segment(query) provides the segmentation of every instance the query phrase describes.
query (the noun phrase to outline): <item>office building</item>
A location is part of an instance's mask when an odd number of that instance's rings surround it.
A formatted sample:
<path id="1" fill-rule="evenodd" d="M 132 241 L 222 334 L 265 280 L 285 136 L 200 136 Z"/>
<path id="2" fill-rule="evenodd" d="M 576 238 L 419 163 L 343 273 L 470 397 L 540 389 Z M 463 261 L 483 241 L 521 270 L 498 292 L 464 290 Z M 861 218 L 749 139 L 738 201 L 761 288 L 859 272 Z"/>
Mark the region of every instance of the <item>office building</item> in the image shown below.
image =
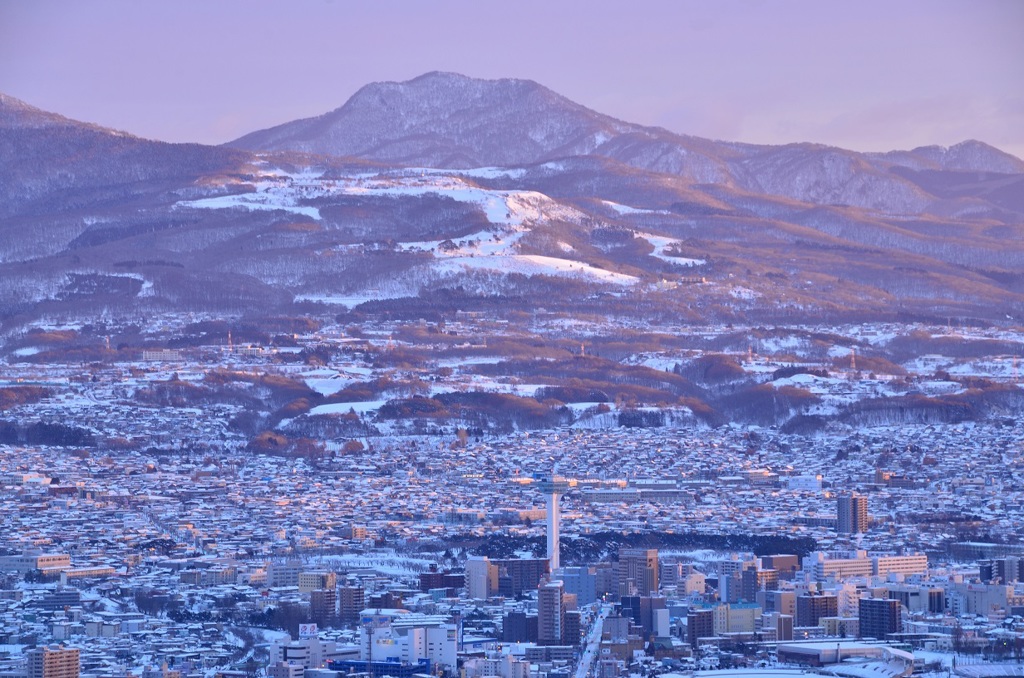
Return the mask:
<path id="1" fill-rule="evenodd" d="M 889 634 L 902 632 L 901 605 L 899 599 L 881 598 L 861 599 L 859 606 L 859 613 L 860 635 L 864 638 L 873 638 L 879 640 L 885 640 Z"/>
<path id="2" fill-rule="evenodd" d="M 27 678 L 78 678 L 80 674 L 80 661 L 79 650 L 52 645 L 32 649 L 26 653 L 27 661 Z"/>
<path id="3" fill-rule="evenodd" d="M 779 577 L 777 571 L 773 569 L 759 569 L 755 567 L 749 567 L 743 570 L 741 576 L 740 599 L 749 602 L 755 602 L 757 592 L 762 591 L 774 590 L 778 588 Z"/>
<path id="4" fill-rule="evenodd" d="M 310 616 L 311 620 L 320 626 L 325 627 L 335 626 L 338 621 L 338 598 L 337 589 L 331 589 L 317 590 L 310 592 Z"/>
<path id="5" fill-rule="evenodd" d="M 620 599 L 621 616 L 630 618 L 636 626 L 642 629 L 642 637 L 646 640 L 655 634 L 657 623 L 657 610 L 667 610 L 667 599 L 663 596 L 625 596 Z"/>
<path id="6" fill-rule="evenodd" d="M 419 588 L 421 592 L 428 592 L 435 589 L 462 589 L 465 585 L 465 573 L 442 572 L 432 569 L 431 571 L 419 574 Z"/>
<path id="7" fill-rule="evenodd" d="M 1004 584 L 1009 584 L 1024 581 L 1024 558 L 1012 557 L 1006 557 L 982 562 L 980 566 L 980 577 L 983 583 L 992 583 L 996 580 Z"/>
<path id="8" fill-rule="evenodd" d="M 630 548 L 621 548 L 618 553 L 617 578 L 620 595 L 629 595 L 635 591 L 634 595 L 649 596 L 659 591 L 659 574 L 658 551 L 654 549 Z"/>
<path id="9" fill-rule="evenodd" d="M 701 638 L 710 638 L 715 636 L 715 616 L 713 608 L 705 608 L 703 609 L 690 609 L 687 614 L 687 640 L 692 647 L 697 647 Z"/>
<path id="10" fill-rule="evenodd" d="M 917 574 L 926 574 L 928 569 L 928 560 L 926 555 L 917 552 L 917 554 L 901 555 L 876 556 L 872 557 L 872 571 L 874 575 L 885 576 L 892 574 L 912 575 Z"/>
<path id="11" fill-rule="evenodd" d="M 867 497 L 854 493 L 839 495 L 837 502 L 837 531 L 841 534 L 853 534 L 866 532 L 869 520 L 867 502 Z"/>
<path id="12" fill-rule="evenodd" d="M 304 564 L 300 561 L 272 562 L 267 568 L 267 582 L 270 587 L 281 587 L 298 586 L 299 575 L 303 570 Z"/>
<path id="13" fill-rule="evenodd" d="M 803 594 L 796 597 L 796 615 L 795 624 L 799 627 L 805 627 L 818 626 L 821 618 L 838 616 L 838 597 L 830 594 Z"/>
<path id="14" fill-rule="evenodd" d="M 594 567 L 560 567 L 557 572 L 552 573 L 555 578 L 563 581 L 565 592 L 576 596 L 578 606 L 585 606 L 597 601 L 596 571 Z"/>
<path id="15" fill-rule="evenodd" d="M 796 592 L 787 590 L 785 591 L 763 591 L 757 593 L 755 599 L 762 607 L 766 613 L 775 612 L 792 617 L 796 616 Z"/>
<path id="16" fill-rule="evenodd" d="M 792 554 L 775 554 L 761 557 L 762 567 L 766 569 L 773 569 L 777 571 L 780 580 L 793 580 L 797 571 L 800 569 L 800 560 L 799 556 Z"/>
<path id="17" fill-rule="evenodd" d="M 515 559 L 495 559 L 489 561 L 492 566 L 496 568 L 496 588 L 491 592 L 508 597 L 517 597 L 528 591 L 536 590 L 543 579 L 550 573 L 549 562 L 548 558 L 517 558 Z"/>
<path id="18" fill-rule="evenodd" d="M 804 558 L 804 571 L 810 573 L 816 581 L 824 581 L 828 579 L 842 579 L 850 577 L 867 577 L 875 574 L 875 564 L 867 555 L 867 551 L 859 550 L 847 555 L 852 557 L 833 557 L 821 552 L 814 552 Z"/>
<path id="19" fill-rule="evenodd" d="M 567 609 L 564 616 L 565 624 L 562 636 L 562 645 L 578 646 L 581 642 L 582 622 L 582 617 L 580 611 Z"/>
<path id="20" fill-rule="evenodd" d="M 336 588 L 337 584 L 337 577 L 334 572 L 326 571 L 307 571 L 299 573 L 296 579 L 296 584 L 300 592 L 309 592 L 317 590 L 330 589 Z"/>
<path id="21" fill-rule="evenodd" d="M 474 556 L 467 559 L 465 567 L 465 577 L 467 596 L 472 599 L 485 600 L 497 593 L 499 570 L 486 556 Z"/>
<path id="22" fill-rule="evenodd" d="M 362 587 L 352 586 L 343 586 L 338 589 L 339 613 L 339 622 L 346 624 L 353 624 L 359 621 L 360 614 L 365 607 L 365 592 Z"/>
<path id="23" fill-rule="evenodd" d="M 565 607 L 563 599 L 564 587 L 560 580 L 543 583 L 538 590 L 538 645 L 563 645 L 566 627 L 565 618 Z"/>
<path id="24" fill-rule="evenodd" d="M 268 667 L 267 672 L 268 678 L 304 678 L 305 667 L 300 664 L 281 661 Z"/>
<path id="25" fill-rule="evenodd" d="M 520 642 L 529 642 L 536 643 L 538 639 L 538 616 L 519 611 L 514 611 L 504 615 L 502 626 L 502 641 L 507 643 Z"/>

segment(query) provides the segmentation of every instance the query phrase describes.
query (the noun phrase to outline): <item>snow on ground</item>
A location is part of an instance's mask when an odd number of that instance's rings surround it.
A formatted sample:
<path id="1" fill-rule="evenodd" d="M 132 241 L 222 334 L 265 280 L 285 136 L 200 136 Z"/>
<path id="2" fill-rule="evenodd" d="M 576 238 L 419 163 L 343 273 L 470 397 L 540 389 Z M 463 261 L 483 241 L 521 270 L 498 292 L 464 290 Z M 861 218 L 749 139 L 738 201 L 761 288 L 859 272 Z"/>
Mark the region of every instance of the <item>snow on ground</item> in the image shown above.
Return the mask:
<path id="1" fill-rule="evenodd" d="M 309 416 L 346 414 L 353 410 L 360 415 L 375 411 L 385 404 L 388 400 L 379 400 L 375 401 L 364 401 L 340 403 L 333 403 L 318 406 L 309 411 Z"/>
<path id="2" fill-rule="evenodd" d="M 834 345 L 829 347 L 827 354 L 829 358 L 842 358 L 850 356 L 852 349 L 845 346 Z"/>
<path id="3" fill-rule="evenodd" d="M 962 393 L 967 390 L 960 383 L 952 381 L 938 380 L 921 381 L 917 385 L 917 389 L 929 396 L 940 395 L 948 395 Z"/>
<path id="4" fill-rule="evenodd" d="M 640 365 L 661 371 L 665 371 L 669 372 L 673 371 L 676 365 L 685 359 L 668 356 L 641 356 L 637 356 L 629 361 L 632 364 L 636 364 Z"/>
<path id="5" fill-rule="evenodd" d="M 310 388 L 325 396 L 333 395 L 347 386 L 353 381 L 335 372 L 332 376 L 313 376 L 304 378 L 306 385 Z"/>
<path id="6" fill-rule="evenodd" d="M 301 206 L 297 204 L 296 198 L 285 192 L 272 190 L 276 186 L 271 183 L 259 182 L 256 192 L 221 196 L 190 201 L 181 201 L 175 206 L 203 209 L 222 209 L 243 208 L 251 211 L 260 210 L 274 211 L 278 210 L 306 216 L 319 220 L 320 214 L 318 208 L 307 206 Z"/>
<path id="7" fill-rule="evenodd" d="M 498 364 L 507 358 L 500 356 L 468 356 L 463 358 L 452 358 L 439 360 L 436 364 L 440 367 L 459 367 L 471 365 L 494 364 Z"/>
<path id="8" fill-rule="evenodd" d="M 436 258 L 445 258 L 469 256 L 497 256 L 515 254 L 515 246 L 525 233 L 522 229 L 514 228 L 508 232 L 501 234 L 483 231 L 458 238 L 444 241 L 417 241 L 400 243 L 401 250 L 409 252 L 416 251 L 431 251 Z"/>
<path id="9" fill-rule="evenodd" d="M 729 290 L 729 293 L 733 298 L 747 300 L 753 300 L 761 296 L 759 293 L 744 287 L 736 286 Z"/>
<path id="10" fill-rule="evenodd" d="M 698 562 L 714 562 L 728 556 L 727 552 L 708 549 L 676 550 L 671 549 L 659 550 L 659 556 L 669 556 L 683 560 Z"/>
<path id="11" fill-rule="evenodd" d="M 436 562 L 432 559 L 423 559 L 401 556 L 386 552 L 378 553 L 330 555 L 313 559 L 321 566 L 328 566 L 335 570 L 346 571 L 356 569 L 371 569 L 377 572 L 388 575 L 407 576 L 414 575 L 428 570 L 431 564 Z"/>
<path id="12" fill-rule="evenodd" d="M 470 177 L 490 179 L 499 178 L 517 179 L 523 177 L 526 173 L 526 169 L 518 168 L 482 167 L 481 168 L 446 170 L 443 171 Z"/>
<path id="13" fill-rule="evenodd" d="M 792 335 L 780 337 L 771 337 L 757 340 L 756 344 L 759 353 L 790 353 L 806 348 L 806 341 L 804 338 Z"/>
<path id="14" fill-rule="evenodd" d="M 525 176 L 526 170 L 522 168 L 480 167 L 476 168 L 410 168 L 397 172 L 405 176 L 441 175 L 446 176 L 456 175 L 474 178 L 493 179 L 499 178 L 516 179 Z"/>
<path id="15" fill-rule="evenodd" d="M 806 413 L 812 415 L 833 416 L 849 406 L 868 397 L 891 397 L 899 394 L 890 383 L 880 380 L 864 380 L 854 381 L 833 377 L 822 377 L 810 374 L 802 373 L 770 382 L 775 389 L 789 386 L 802 389 L 818 396 L 821 401 L 807 409 Z"/>
<path id="16" fill-rule="evenodd" d="M 519 253 L 518 243 L 531 224 L 546 219 L 577 221 L 583 216 L 578 210 L 558 203 L 542 193 L 531 191 L 483 189 L 467 181 L 468 173 L 402 172 L 370 177 L 363 175 L 328 180 L 315 172 L 292 173 L 270 169 L 256 179 L 250 192 L 179 202 L 178 207 L 216 209 L 282 210 L 320 220 L 319 209 L 303 203 L 311 199 L 343 195 L 408 196 L 434 195 L 476 205 L 483 211 L 493 228 L 449 241 L 421 241 L 399 243 L 403 251 L 430 251 L 436 260 L 430 270 L 439 274 L 453 274 L 468 270 L 482 270 L 537 275 L 569 276 L 618 285 L 633 285 L 639 281 L 636 277 L 604 270 L 573 259 Z M 297 295 L 294 301 L 307 301 L 352 307 L 369 300 L 415 296 L 419 290 L 403 289 L 361 291 L 347 294 L 311 293 Z M 656 248 L 656 256 L 680 265 L 691 266 L 705 263 L 700 260 L 669 257 L 663 251 L 673 240 L 649 235 Z M 491 168 L 476 169 L 476 176 L 508 176 L 508 171 Z M 562 246 L 562 251 L 569 255 L 573 248 Z"/>
<path id="17" fill-rule="evenodd" d="M 399 298 L 410 296 L 415 296 L 405 293 L 387 293 L 374 289 L 351 294 L 307 294 L 295 295 L 294 302 L 309 302 L 340 306 L 344 306 L 350 309 L 369 301 Z"/>
<path id="18" fill-rule="evenodd" d="M 485 257 L 454 257 L 441 260 L 434 266 L 436 270 L 446 273 L 455 273 L 461 270 L 487 270 L 512 273 L 518 273 L 529 276 L 536 275 L 579 277 L 595 281 L 619 285 L 633 285 L 639 281 L 637 277 L 597 268 L 578 261 L 539 255 L 502 255 Z"/>
<path id="19" fill-rule="evenodd" d="M 933 373 L 938 370 L 943 370 L 953 365 L 954 359 L 949 357 L 937 354 L 927 354 L 919 356 L 915 359 L 907 362 L 903 365 L 907 370 L 918 374 Z"/>
<path id="20" fill-rule="evenodd" d="M 669 214 L 669 212 L 662 210 L 654 210 L 642 208 L 637 208 L 629 206 L 606 200 L 600 201 L 606 206 L 612 209 L 621 215 L 644 214 Z"/>
<path id="21" fill-rule="evenodd" d="M 594 401 L 596 402 L 586 402 L 566 403 L 566 407 L 572 411 L 574 415 L 578 416 L 582 413 L 593 408 L 597 408 L 599 405 L 603 404 L 607 406 L 612 410 L 618 409 L 614 403 L 601 403 Z"/>
<path id="22" fill-rule="evenodd" d="M 1004 356 L 975 360 L 949 367 L 947 371 L 952 375 L 960 377 L 968 376 L 991 377 L 1008 379 L 1019 378 L 1024 372 L 1024 360 L 1015 356 Z"/>
<path id="23" fill-rule="evenodd" d="M 637 233 L 636 235 L 646 240 L 654 247 L 654 251 L 651 256 L 670 263 L 686 267 L 693 267 L 703 265 L 707 263 L 705 260 L 672 256 L 665 252 L 671 247 L 680 245 L 679 240 L 647 233 Z"/>

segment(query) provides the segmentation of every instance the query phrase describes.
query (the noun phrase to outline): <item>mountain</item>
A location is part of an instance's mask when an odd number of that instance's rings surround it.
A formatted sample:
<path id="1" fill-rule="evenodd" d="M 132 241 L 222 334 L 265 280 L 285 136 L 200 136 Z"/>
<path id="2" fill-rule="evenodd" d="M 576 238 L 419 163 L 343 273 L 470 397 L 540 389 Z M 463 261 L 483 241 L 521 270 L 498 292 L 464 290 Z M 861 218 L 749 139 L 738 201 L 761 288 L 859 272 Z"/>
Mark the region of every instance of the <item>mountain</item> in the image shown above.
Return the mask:
<path id="1" fill-rule="evenodd" d="M 549 311 L 642 321 L 653 314 L 678 321 L 783 322 L 877 318 L 1020 317 L 1024 310 L 1024 172 L 1015 171 L 1015 159 L 979 142 L 886 154 L 866 154 L 814 144 L 763 146 L 711 141 L 627 123 L 592 111 L 527 80 L 480 80 L 435 72 L 409 82 L 368 84 L 334 113 L 252 134 L 227 147 L 163 143 L 64 118 L 0 96 L 0 322 L 10 332 L 42 318 L 135 318 L 155 314 L 368 314 L 388 318 L 443 318 L 464 309 L 509 316 L 542 306 Z"/>
<path id="2" fill-rule="evenodd" d="M 251 156 L 247 153 L 235 150 L 190 144 L 170 144 L 142 139 L 125 133 L 68 119 L 33 107 L 12 97 L 0 95 L 0 217 L 9 219 L 16 216 L 45 215 L 98 201 L 130 201 L 139 194 L 154 190 L 156 182 L 189 182 L 205 174 L 236 165 Z"/>
<path id="3" fill-rule="evenodd" d="M 492 81 L 474 79 L 456 74 L 433 72 L 404 83 L 385 82 L 367 85 L 354 94 L 344 106 L 318 117 L 293 122 L 244 136 L 228 145 L 249 150 L 291 150 L 338 156 L 355 156 L 395 164 L 455 168 L 520 165 L 541 162 L 547 158 L 589 154 L 611 136 L 631 130 L 635 127 L 585 108 L 532 81 L 508 79 Z"/>
<path id="4" fill-rule="evenodd" d="M 868 155 L 890 164 L 917 170 L 942 170 L 968 172 L 1024 173 L 1024 161 L 977 140 L 968 140 L 950 147 L 928 146 L 916 148 L 910 151 L 894 151 L 886 153 Z"/>
<path id="5" fill-rule="evenodd" d="M 777 195 L 805 202 L 849 205 L 900 214 L 924 212 L 934 200 L 918 183 L 890 170 L 898 168 L 1024 173 L 1024 162 L 979 142 L 969 141 L 947 149 L 930 147 L 886 154 L 865 154 L 814 144 L 767 146 L 718 142 L 623 122 L 581 106 L 530 80 L 482 80 L 451 73 L 433 72 L 403 83 L 388 82 L 365 85 L 340 108 L 317 117 L 296 121 L 247 135 L 227 145 L 252 151 L 299 151 L 338 156 L 350 156 L 413 167 L 456 168 L 536 164 L 585 154 L 606 157 L 639 169 L 677 176 L 695 184 L 715 184 L 753 193 Z"/>

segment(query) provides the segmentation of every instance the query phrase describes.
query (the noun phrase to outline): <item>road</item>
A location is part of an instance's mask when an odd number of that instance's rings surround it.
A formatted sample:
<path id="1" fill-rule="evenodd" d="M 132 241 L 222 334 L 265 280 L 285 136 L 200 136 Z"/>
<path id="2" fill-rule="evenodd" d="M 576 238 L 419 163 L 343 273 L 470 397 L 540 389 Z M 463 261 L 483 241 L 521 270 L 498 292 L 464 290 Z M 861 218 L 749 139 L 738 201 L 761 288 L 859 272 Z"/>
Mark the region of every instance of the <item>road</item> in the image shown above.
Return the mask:
<path id="1" fill-rule="evenodd" d="M 587 678 L 588 675 L 593 675 L 593 667 L 599 656 L 599 649 L 604 620 L 609 615 L 613 608 L 611 604 L 603 603 L 597 617 L 594 622 L 588 635 L 585 647 L 578 664 L 575 678 Z"/>

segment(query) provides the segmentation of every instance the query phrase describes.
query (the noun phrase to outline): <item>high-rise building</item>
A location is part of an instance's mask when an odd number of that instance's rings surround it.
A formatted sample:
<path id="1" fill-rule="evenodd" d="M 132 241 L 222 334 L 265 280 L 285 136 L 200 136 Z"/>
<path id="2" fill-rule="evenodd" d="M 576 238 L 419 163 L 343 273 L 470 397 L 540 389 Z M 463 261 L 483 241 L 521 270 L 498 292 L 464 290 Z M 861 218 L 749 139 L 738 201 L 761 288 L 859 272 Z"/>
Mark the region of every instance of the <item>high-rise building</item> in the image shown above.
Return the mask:
<path id="1" fill-rule="evenodd" d="M 336 625 L 338 620 L 338 596 L 336 588 L 310 591 L 310 616 L 312 621 L 323 627 L 331 627 Z"/>
<path id="2" fill-rule="evenodd" d="M 809 627 L 818 626 L 821 617 L 834 617 L 838 615 L 838 599 L 836 595 L 826 594 L 803 594 L 796 597 L 796 627 Z"/>
<path id="3" fill-rule="evenodd" d="M 791 554 L 775 554 L 761 557 L 762 565 L 765 569 L 773 569 L 777 571 L 780 580 L 793 580 L 796 572 L 800 569 L 800 560 L 799 556 Z"/>
<path id="4" fill-rule="evenodd" d="M 563 600 L 564 587 L 562 581 L 556 580 L 541 584 L 538 590 L 538 645 L 563 645 L 566 627 L 565 620 L 565 608 Z"/>
<path id="5" fill-rule="evenodd" d="M 503 642 L 531 642 L 536 643 L 538 639 L 538 619 L 537 615 L 530 615 L 521 611 L 513 611 L 505 615 L 503 619 L 502 630 L 502 638 Z"/>
<path id="6" fill-rule="evenodd" d="M 565 610 L 565 624 L 562 635 L 562 645 L 579 646 L 581 639 L 581 630 L 582 624 L 581 613 L 577 610 Z"/>
<path id="7" fill-rule="evenodd" d="M 789 590 L 783 591 L 766 591 L 758 592 L 755 599 L 762 607 L 765 613 L 775 612 L 792 617 L 796 616 L 796 592 Z"/>
<path id="8" fill-rule="evenodd" d="M 395 591 L 385 591 L 370 596 L 366 602 L 366 608 L 389 609 L 404 609 L 404 604 L 402 593 Z"/>
<path id="9" fill-rule="evenodd" d="M 779 580 L 778 573 L 775 569 L 759 569 L 755 567 L 748 567 L 742 571 L 741 578 L 740 599 L 744 601 L 751 602 L 755 601 L 757 592 L 777 589 Z"/>
<path id="10" fill-rule="evenodd" d="M 645 640 L 655 634 L 656 627 L 657 611 L 667 609 L 667 599 L 663 596 L 623 596 L 620 600 L 620 607 L 622 616 L 631 618 L 634 624 L 642 630 L 642 636 Z"/>
<path id="11" fill-rule="evenodd" d="M 420 591 L 425 593 L 435 589 L 445 588 L 448 589 L 462 589 L 465 585 L 465 577 L 464 573 L 455 573 L 447 571 L 443 572 L 437 571 L 436 567 L 427 572 L 419 574 L 419 587 Z"/>
<path id="12" fill-rule="evenodd" d="M 360 614 L 365 607 L 365 592 L 362 587 L 352 586 L 343 586 L 338 589 L 339 611 L 339 622 L 347 624 L 358 623 Z"/>
<path id="13" fill-rule="evenodd" d="M 1024 558 L 1014 557 L 1005 557 L 1001 558 L 985 561 L 980 564 L 981 580 L 986 583 L 992 583 L 993 580 L 997 579 L 1004 584 L 1009 584 L 1024 581 Z"/>
<path id="14" fill-rule="evenodd" d="M 310 592 L 315 590 L 332 589 L 336 587 L 337 583 L 337 576 L 334 572 L 328 571 L 303 571 L 298 574 L 297 579 L 297 585 L 300 592 Z"/>
<path id="15" fill-rule="evenodd" d="M 898 599 L 878 598 L 860 599 L 859 606 L 859 622 L 860 636 L 864 638 L 873 638 L 879 640 L 885 640 L 890 633 L 898 633 L 902 630 L 901 609 L 901 603 Z"/>
<path id="16" fill-rule="evenodd" d="M 793 640 L 793 626 L 794 618 L 790 615 L 782 614 L 778 612 L 769 612 L 762 614 L 761 627 L 763 631 L 774 631 L 776 641 L 784 641 Z"/>
<path id="17" fill-rule="evenodd" d="M 853 534 L 866 532 L 869 520 L 867 502 L 867 497 L 852 492 L 848 494 L 840 495 L 837 500 L 837 531 L 841 534 Z"/>
<path id="18" fill-rule="evenodd" d="M 486 600 L 498 592 L 498 585 L 499 569 L 485 556 L 474 556 L 467 559 L 465 567 L 465 579 L 468 598 Z"/>
<path id="19" fill-rule="evenodd" d="M 527 591 L 536 590 L 541 582 L 549 572 L 549 560 L 545 558 L 518 558 L 516 559 L 496 559 L 488 561 L 496 570 L 496 588 L 491 593 L 495 593 L 508 597 L 517 597 Z"/>
<path id="20" fill-rule="evenodd" d="M 554 577 L 563 581 L 566 593 L 571 593 L 577 595 L 577 604 L 582 607 L 597 601 L 596 575 L 595 567 L 581 566 L 579 567 L 562 567 L 556 572 L 552 573 Z"/>
<path id="21" fill-rule="evenodd" d="M 714 625 L 714 610 L 710 608 L 702 609 L 691 608 L 688 612 L 687 617 L 687 640 L 692 647 L 698 647 L 700 638 L 709 638 L 715 636 Z"/>
<path id="22" fill-rule="evenodd" d="M 649 596 L 659 591 L 659 566 L 657 549 L 627 548 L 620 548 L 618 553 L 617 576 L 620 595 L 629 595 L 634 588 L 635 595 Z"/>
<path id="23" fill-rule="evenodd" d="M 78 649 L 66 648 L 54 645 L 33 648 L 27 652 L 27 678 L 78 678 L 80 674 L 80 658 Z"/>

